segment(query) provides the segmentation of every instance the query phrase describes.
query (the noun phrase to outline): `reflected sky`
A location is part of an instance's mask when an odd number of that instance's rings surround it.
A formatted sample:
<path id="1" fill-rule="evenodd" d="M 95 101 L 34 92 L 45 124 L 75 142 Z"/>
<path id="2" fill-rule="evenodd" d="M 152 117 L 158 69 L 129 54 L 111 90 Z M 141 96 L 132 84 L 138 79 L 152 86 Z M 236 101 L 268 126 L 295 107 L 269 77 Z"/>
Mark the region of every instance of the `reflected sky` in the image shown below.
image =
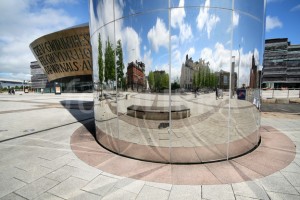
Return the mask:
<path id="1" fill-rule="evenodd" d="M 231 0 L 218 1 L 214 0 L 192 0 L 188 1 L 182 0 L 170 0 L 171 8 L 170 20 L 169 22 L 168 0 L 134 1 L 137 2 L 117 0 L 99 1 L 90 2 L 95 6 L 90 5 L 91 18 L 90 33 L 95 34 L 101 33 L 104 42 L 108 37 L 112 42 L 115 31 L 116 40 L 121 39 L 123 45 L 124 61 L 125 67 L 129 62 L 137 60 L 144 62 L 146 66 L 146 76 L 149 71 L 160 70 L 164 70 L 169 71 L 169 39 L 171 39 L 171 58 L 172 72 L 171 79 L 180 78 L 181 67 L 185 60 L 186 54 L 193 58 L 195 62 L 201 58 L 210 63 L 210 68 L 214 71 L 218 71 L 222 70 L 229 71 L 231 60 L 231 56 L 235 56 L 236 66 L 240 65 L 240 85 L 243 83 L 249 84 L 249 75 L 253 53 L 255 57 L 256 63 L 261 69 L 262 61 L 264 10 L 264 1 L 258 0 L 252 1 L 236 0 L 234 6 Z M 233 6 L 237 10 L 234 12 L 230 12 Z M 115 24 L 111 23 L 115 17 L 117 20 Z M 95 36 L 92 42 L 96 42 Z M 93 54 L 98 53 L 94 49 Z M 114 14 L 112 11 L 114 6 Z"/>

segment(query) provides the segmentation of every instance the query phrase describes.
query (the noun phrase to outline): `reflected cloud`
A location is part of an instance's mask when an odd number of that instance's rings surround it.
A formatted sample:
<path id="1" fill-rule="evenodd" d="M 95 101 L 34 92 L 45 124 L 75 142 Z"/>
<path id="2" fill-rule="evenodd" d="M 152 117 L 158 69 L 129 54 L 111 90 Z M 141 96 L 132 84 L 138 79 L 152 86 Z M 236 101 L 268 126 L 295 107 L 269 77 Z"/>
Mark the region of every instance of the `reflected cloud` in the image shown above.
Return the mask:
<path id="1" fill-rule="evenodd" d="M 157 18 L 156 24 L 150 29 L 147 35 L 147 37 L 154 51 L 158 52 L 158 51 L 160 47 L 164 47 L 167 49 L 168 49 L 169 33 L 163 20 L 159 18 Z"/>
<path id="2" fill-rule="evenodd" d="M 210 39 L 210 35 L 212 30 L 216 27 L 216 25 L 220 20 L 220 19 L 217 15 L 211 14 L 209 13 L 210 9 L 210 0 L 206 0 L 204 5 L 205 6 L 200 8 L 199 13 L 196 20 L 197 24 L 197 28 L 201 31 L 204 29 L 205 29 L 207 33 L 208 39 Z"/>
<path id="3" fill-rule="evenodd" d="M 233 29 L 238 26 L 239 22 L 239 14 L 237 12 L 233 12 L 232 21 L 232 25 L 229 26 L 227 30 L 227 33 L 231 32 L 232 30 Z"/>
<path id="4" fill-rule="evenodd" d="M 243 47 L 239 50 L 232 50 L 232 55 L 230 49 L 226 49 L 223 44 L 219 43 L 216 43 L 213 49 L 207 47 L 201 50 L 200 57 L 201 58 L 210 63 L 210 67 L 214 72 L 222 70 L 226 71 L 230 71 L 230 69 L 231 55 L 234 56 L 235 58 L 234 62 L 236 67 L 240 67 L 240 74 L 239 85 L 244 84 L 248 85 L 249 83 L 249 74 L 252 64 L 252 57 L 254 54 L 255 61 L 255 65 L 259 65 L 259 51 L 255 48 L 253 52 L 251 51 L 243 53 Z"/>
<path id="5" fill-rule="evenodd" d="M 191 27 L 189 24 L 185 23 L 184 19 L 186 16 L 185 10 L 184 7 L 184 0 L 180 0 L 178 7 L 180 8 L 175 8 L 171 10 L 171 27 L 177 29 L 175 28 L 179 28 L 180 32 L 180 41 L 183 42 L 186 40 L 191 39 L 192 39 L 193 36 Z"/>

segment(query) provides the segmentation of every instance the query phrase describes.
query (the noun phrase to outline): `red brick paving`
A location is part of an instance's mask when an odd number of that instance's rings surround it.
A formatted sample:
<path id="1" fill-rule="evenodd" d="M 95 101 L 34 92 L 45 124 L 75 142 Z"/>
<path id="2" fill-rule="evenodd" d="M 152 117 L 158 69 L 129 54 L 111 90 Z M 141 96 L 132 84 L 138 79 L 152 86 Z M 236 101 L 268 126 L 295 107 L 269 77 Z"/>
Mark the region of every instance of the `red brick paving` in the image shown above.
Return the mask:
<path id="1" fill-rule="evenodd" d="M 197 185 L 214 184 L 226 184 L 247 181 L 257 179 L 274 173 L 286 167 L 294 160 L 296 148 L 293 142 L 284 134 L 272 127 L 263 126 L 260 130 L 262 142 L 260 146 L 252 152 L 240 157 L 227 161 L 202 164 L 192 164 L 186 165 L 154 163 L 127 158 L 115 154 L 105 149 L 98 144 L 93 137 L 83 125 L 73 133 L 70 141 L 72 150 L 80 159 L 88 164 L 101 170 L 115 175 L 148 181 L 173 184 Z M 194 159 L 201 159 L 196 152 L 192 152 Z M 122 146 L 122 151 L 130 150 L 130 147 Z M 184 155 L 188 150 L 182 149 L 185 153 L 179 152 L 179 155 Z M 204 157 L 203 152 L 201 150 L 203 158 Z M 180 149 L 175 150 L 180 152 Z M 211 150 L 206 152 L 212 152 Z"/>

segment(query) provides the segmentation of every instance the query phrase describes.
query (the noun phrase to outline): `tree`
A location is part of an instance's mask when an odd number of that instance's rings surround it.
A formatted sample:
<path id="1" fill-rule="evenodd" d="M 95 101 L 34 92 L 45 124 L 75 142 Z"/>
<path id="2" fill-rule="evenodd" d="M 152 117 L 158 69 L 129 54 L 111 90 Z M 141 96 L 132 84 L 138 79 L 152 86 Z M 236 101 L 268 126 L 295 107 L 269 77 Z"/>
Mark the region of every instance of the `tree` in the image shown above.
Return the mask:
<path id="1" fill-rule="evenodd" d="M 106 43 L 105 54 L 105 68 L 104 75 L 105 81 L 107 84 L 109 80 L 112 81 L 116 80 L 115 79 L 115 60 L 114 51 L 112 45 L 109 40 L 109 37 Z"/>
<path id="2" fill-rule="evenodd" d="M 99 81 L 101 89 L 101 95 L 102 97 L 102 92 L 103 76 L 103 64 L 102 45 L 101 36 L 99 32 L 98 41 L 98 65 L 99 73 L 98 71 L 99 75 Z"/>
<path id="3" fill-rule="evenodd" d="M 165 89 L 169 88 L 169 75 L 166 73 L 164 73 L 160 75 L 161 77 L 161 85 L 160 89 Z"/>
<path id="4" fill-rule="evenodd" d="M 180 88 L 180 86 L 178 82 L 174 81 L 171 85 L 171 90 L 176 90 Z"/>
<path id="5" fill-rule="evenodd" d="M 117 62 L 116 60 L 117 70 L 117 77 L 118 85 L 120 88 L 122 81 L 122 79 L 124 75 L 124 72 L 123 72 L 125 65 L 124 67 L 123 58 L 123 54 L 121 40 L 118 40 L 117 43 L 116 52 Z"/>
<path id="6" fill-rule="evenodd" d="M 197 82 L 198 84 L 197 75 L 196 73 L 193 73 L 193 77 L 192 82 L 194 88 L 197 88 Z"/>
<path id="7" fill-rule="evenodd" d="M 151 71 L 150 70 L 148 77 L 148 81 L 150 89 L 153 90 L 155 89 L 155 85 L 154 82 L 155 84 L 154 73 Z"/>

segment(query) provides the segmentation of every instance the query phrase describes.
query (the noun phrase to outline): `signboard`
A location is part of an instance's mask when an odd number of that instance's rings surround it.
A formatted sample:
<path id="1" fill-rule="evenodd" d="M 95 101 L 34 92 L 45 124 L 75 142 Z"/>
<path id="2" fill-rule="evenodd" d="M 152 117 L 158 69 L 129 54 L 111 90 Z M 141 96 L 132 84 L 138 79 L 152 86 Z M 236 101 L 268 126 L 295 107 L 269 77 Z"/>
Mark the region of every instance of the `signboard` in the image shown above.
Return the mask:
<path id="1" fill-rule="evenodd" d="M 237 98 L 240 100 L 245 100 L 246 98 L 246 89 L 237 89 Z"/>
<path id="2" fill-rule="evenodd" d="M 92 75 L 92 60 L 89 30 L 88 26 L 79 27 L 65 30 L 46 35 L 36 40 L 30 44 L 30 47 L 32 52 L 44 71 L 47 76 L 49 81 L 69 76 L 86 75 Z"/>

